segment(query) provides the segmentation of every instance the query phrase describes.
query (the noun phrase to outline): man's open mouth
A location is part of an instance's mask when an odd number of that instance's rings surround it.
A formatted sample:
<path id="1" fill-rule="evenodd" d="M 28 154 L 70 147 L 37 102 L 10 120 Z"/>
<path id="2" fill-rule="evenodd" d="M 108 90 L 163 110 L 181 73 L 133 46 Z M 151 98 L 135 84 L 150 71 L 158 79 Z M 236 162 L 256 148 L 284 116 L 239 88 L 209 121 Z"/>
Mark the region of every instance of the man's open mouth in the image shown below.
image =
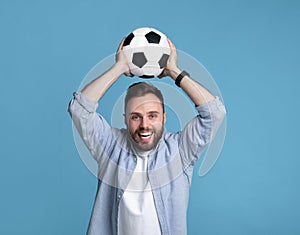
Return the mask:
<path id="1" fill-rule="evenodd" d="M 148 132 L 144 133 L 139 133 L 137 134 L 141 137 L 148 137 L 152 135 L 152 133 L 151 132 Z"/>
<path id="2" fill-rule="evenodd" d="M 139 132 L 138 135 L 141 140 L 146 141 L 150 140 L 150 139 L 153 134 L 153 132 Z"/>

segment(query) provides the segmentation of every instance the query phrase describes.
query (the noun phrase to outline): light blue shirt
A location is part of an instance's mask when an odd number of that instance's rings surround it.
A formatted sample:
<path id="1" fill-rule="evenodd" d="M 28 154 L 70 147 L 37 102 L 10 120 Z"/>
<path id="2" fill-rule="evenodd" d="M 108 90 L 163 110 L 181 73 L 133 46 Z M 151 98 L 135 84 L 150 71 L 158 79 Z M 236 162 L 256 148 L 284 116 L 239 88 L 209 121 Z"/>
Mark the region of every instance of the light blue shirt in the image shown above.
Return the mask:
<path id="1" fill-rule="evenodd" d="M 147 174 L 150 182 L 161 231 L 162 235 L 183 235 L 187 234 L 186 214 L 188 205 L 189 191 L 194 164 L 211 141 L 222 122 L 226 112 L 224 107 L 218 96 L 216 99 L 196 108 L 199 114 L 188 123 L 182 131 L 176 133 L 164 132 L 155 149 L 151 150 L 149 154 Z M 100 114 L 96 112 L 98 105 L 90 101 L 80 92 L 74 93 L 74 99 L 70 102 L 69 109 L 73 122 L 91 154 L 98 163 L 98 189 L 87 234 L 92 235 L 118 235 L 119 207 L 123 194 L 130 180 L 136 166 L 137 159 L 137 155 L 134 149 L 130 138 L 126 129 L 119 129 L 111 127 Z M 135 234 L 133 230 L 131 234 Z"/>

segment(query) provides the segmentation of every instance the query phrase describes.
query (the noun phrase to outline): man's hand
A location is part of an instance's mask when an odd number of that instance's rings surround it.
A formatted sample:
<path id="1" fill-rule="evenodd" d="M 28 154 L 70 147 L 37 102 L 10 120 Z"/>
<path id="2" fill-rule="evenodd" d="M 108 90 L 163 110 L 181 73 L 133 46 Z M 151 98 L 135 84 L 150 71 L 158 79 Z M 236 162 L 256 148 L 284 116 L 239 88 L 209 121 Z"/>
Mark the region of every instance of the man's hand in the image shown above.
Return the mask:
<path id="1" fill-rule="evenodd" d="M 205 88 L 200 84 L 192 79 L 188 76 L 185 76 L 180 83 L 180 86 L 191 99 L 197 107 L 208 102 L 216 98 Z M 169 76 L 175 81 L 178 76 L 181 72 L 181 71 L 177 66 L 177 57 L 176 48 L 169 38 L 168 41 L 171 50 L 169 58 L 166 67 L 163 71 L 161 75 L 159 75 L 159 78 L 166 77 L 164 76 Z"/>
<path id="2" fill-rule="evenodd" d="M 163 71 L 163 72 L 157 77 L 162 78 L 166 76 L 169 76 L 175 80 L 176 78 L 180 73 L 180 71 L 178 67 L 177 66 L 177 55 L 176 48 L 169 38 L 167 38 L 170 48 L 170 55 L 168 60 L 167 63 L 166 67 Z"/>
<path id="3" fill-rule="evenodd" d="M 130 71 L 127 59 L 124 54 L 123 50 L 123 45 L 126 38 L 127 37 L 124 37 L 119 45 L 115 57 L 116 55 L 116 66 L 120 66 L 123 71 L 125 71 L 124 74 L 131 77 L 133 76 L 130 72 Z"/>
<path id="4" fill-rule="evenodd" d="M 99 100 L 106 92 L 115 81 L 123 74 L 127 76 L 132 76 L 129 69 L 128 62 L 124 54 L 123 50 L 122 50 L 125 38 L 124 37 L 120 44 L 116 53 L 116 62 L 114 65 L 101 75 L 90 83 L 86 85 L 84 89 L 82 90 L 82 94 L 84 95 L 90 100 L 96 104 Z"/>

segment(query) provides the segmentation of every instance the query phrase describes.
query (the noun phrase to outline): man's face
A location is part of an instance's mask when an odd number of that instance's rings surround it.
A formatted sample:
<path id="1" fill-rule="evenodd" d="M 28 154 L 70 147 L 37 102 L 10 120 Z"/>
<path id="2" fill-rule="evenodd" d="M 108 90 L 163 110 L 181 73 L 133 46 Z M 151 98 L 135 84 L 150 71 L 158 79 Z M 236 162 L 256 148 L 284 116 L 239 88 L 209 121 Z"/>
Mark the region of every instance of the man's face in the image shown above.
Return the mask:
<path id="1" fill-rule="evenodd" d="M 164 124 L 166 120 L 166 116 L 163 110 L 161 101 L 153 94 L 150 93 L 140 97 L 134 97 L 129 100 L 126 107 L 125 120 L 126 125 L 130 135 L 136 144 L 136 146 L 139 150 L 146 151 L 153 149 L 156 145 L 161 137 L 163 132 Z"/>

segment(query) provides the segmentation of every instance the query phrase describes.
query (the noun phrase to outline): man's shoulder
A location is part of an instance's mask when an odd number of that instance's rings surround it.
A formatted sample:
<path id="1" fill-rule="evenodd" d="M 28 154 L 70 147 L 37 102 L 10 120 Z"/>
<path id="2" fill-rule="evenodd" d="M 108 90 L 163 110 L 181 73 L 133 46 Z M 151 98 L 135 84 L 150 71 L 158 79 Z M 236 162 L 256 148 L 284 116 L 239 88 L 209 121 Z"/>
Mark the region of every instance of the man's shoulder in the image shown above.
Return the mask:
<path id="1" fill-rule="evenodd" d="M 162 137 L 163 141 L 167 143 L 177 143 L 180 137 L 180 131 L 176 132 L 164 132 L 163 136 Z"/>

